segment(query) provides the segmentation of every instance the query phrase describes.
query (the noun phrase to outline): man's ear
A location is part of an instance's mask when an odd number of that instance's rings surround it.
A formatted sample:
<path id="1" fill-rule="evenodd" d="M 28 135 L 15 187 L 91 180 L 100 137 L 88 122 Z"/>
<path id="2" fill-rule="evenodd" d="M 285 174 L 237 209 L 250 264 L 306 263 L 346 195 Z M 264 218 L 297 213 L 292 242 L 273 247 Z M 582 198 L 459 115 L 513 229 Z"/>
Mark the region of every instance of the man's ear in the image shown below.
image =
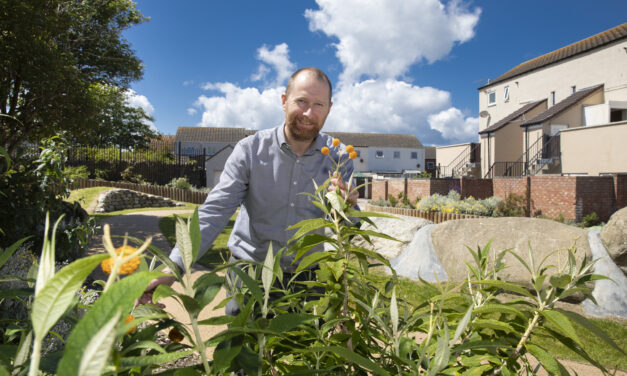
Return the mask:
<path id="1" fill-rule="evenodd" d="M 282 105 L 284 112 L 286 109 L 286 105 L 287 97 L 285 93 L 283 94 L 281 94 L 281 99 Z"/>
<path id="2" fill-rule="evenodd" d="M 329 110 L 332 108 L 333 104 L 332 100 L 331 102 L 330 100 Z"/>

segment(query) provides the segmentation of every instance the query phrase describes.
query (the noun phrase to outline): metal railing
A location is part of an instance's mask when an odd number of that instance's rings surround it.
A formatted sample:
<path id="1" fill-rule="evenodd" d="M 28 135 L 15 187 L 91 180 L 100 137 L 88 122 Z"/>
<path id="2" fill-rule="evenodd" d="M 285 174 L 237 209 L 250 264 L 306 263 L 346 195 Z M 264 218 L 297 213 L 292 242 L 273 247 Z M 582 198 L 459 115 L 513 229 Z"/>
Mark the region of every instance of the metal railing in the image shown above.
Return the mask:
<path id="1" fill-rule="evenodd" d="M 519 176 L 536 175 L 546 166 L 554 166 L 561 156 L 560 134 L 553 136 L 545 135 L 537 140 L 514 162 L 494 162 L 483 178 L 491 178 L 497 176 Z"/>
<path id="2" fill-rule="evenodd" d="M 480 161 L 480 143 L 470 143 L 469 147 L 462 150 L 453 160 L 448 166 L 437 166 L 437 177 L 457 177 L 461 176 L 467 167 L 468 163 L 475 163 Z"/>

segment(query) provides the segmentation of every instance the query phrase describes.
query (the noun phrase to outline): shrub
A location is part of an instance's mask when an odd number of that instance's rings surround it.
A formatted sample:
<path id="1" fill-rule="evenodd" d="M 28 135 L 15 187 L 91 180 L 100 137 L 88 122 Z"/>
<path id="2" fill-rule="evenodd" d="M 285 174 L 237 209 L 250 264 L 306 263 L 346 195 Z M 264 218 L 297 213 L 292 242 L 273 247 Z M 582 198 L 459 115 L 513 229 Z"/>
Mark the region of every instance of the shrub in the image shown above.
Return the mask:
<path id="1" fill-rule="evenodd" d="M 137 184 L 144 184 L 145 182 L 141 174 L 135 173 L 134 171 L 134 167 L 132 166 L 128 166 L 121 174 L 121 179 L 124 181 Z"/>
<path id="2" fill-rule="evenodd" d="M 463 200 L 460 199 L 460 194 L 452 189 L 446 197 L 436 193 L 420 200 L 416 206 L 418 210 L 429 212 L 438 212 L 449 213 L 468 214 L 486 216 L 491 216 L 500 201 L 498 198 L 491 198 L 482 200 L 478 200 L 471 196 Z"/>
<path id="3" fill-rule="evenodd" d="M 192 185 L 189 182 L 186 177 L 182 177 L 178 178 L 174 178 L 169 182 L 167 186 L 180 189 L 188 190 L 192 189 Z"/>
<path id="4" fill-rule="evenodd" d="M 582 218 L 582 223 L 584 227 L 591 227 L 596 225 L 600 223 L 600 222 L 599 218 L 595 211 Z"/>
<path id="5" fill-rule="evenodd" d="M 514 193 L 509 193 L 502 202 L 501 201 L 494 212 L 494 217 L 519 217 L 528 215 L 527 206 L 527 199 L 522 195 Z"/>
<path id="6" fill-rule="evenodd" d="M 64 168 L 63 172 L 66 177 L 73 180 L 74 179 L 88 179 L 89 177 L 89 172 L 86 166 L 70 166 Z"/>

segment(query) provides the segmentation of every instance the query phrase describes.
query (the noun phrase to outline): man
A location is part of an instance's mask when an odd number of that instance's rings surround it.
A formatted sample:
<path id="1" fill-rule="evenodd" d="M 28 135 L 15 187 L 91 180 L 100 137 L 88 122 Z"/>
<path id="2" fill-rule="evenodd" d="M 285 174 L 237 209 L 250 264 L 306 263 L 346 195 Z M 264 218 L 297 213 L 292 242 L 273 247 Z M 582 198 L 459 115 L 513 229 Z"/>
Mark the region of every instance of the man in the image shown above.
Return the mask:
<path id="1" fill-rule="evenodd" d="M 274 251 L 286 246 L 294 232 L 285 229 L 304 219 L 321 217 L 322 213 L 303 192 L 315 192 L 314 180 L 319 186 L 328 178 L 333 168 L 331 160 L 320 152 L 325 146 L 332 150 L 331 158 L 338 159 L 339 149 L 332 147 L 332 137 L 320 133 L 332 105 L 332 86 L 326 74 L 319 69 L 310 67 L 298 70 L 290 78 L 285 92 L 281 97 L 285 118 L 284 124 L 275 128 L 263 130 L 238 142 L 226 163 L 220 180 L 199 209 L 201 244 L 199 257 L 207 251 L 239 206 L 240 210 L 227 245 L 234 259 L 263 262 L 270 245 Z M 342 178 L 347 178 L 352 174 L 353 166 L 350 160 L 341 172 L 342 177 L 333 177 L 329 190 L 339 188 L 343 196 L 347 187 Z M 293 273 L 297 266 L 292 263 L 294 255 L 281 259 L 281 266 L 285 273 Z M 158 284 L 173 283 L 173 277 L 162 277 L 151 282 L 147 289 L 150 293 Z M 169 257 L 182 268 L 183 261 L 176 245 Z M 354 189 L 349 196 L 349 201 L 356 204 L 358 193 Z M 141 298 L 140 303 L 150 302 L 151 294 L 147 293 Z M 227 314 L 234 314 L 236 310 L 231 310 L 227 305 Z"/>

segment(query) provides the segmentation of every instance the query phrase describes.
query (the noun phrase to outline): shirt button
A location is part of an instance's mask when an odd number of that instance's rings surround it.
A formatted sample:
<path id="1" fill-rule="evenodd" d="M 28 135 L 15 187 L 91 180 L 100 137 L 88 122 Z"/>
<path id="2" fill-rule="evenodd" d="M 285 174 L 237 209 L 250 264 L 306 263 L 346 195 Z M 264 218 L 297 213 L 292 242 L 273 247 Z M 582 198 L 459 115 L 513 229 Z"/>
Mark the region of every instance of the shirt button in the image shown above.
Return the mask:
<path id="1" fill-rule="evenodd" d="M 300 163 L 300 159 L 298 159 L 297 158 L 296 163 Z"/>
<path id="2" fill-rule="evenodd" d="M 294 207 L 294 203 L 290 203 L 290 206 L 293 207 Z"/>
<path id="3" fill-rule="evenodd" d="M 294 180 L 293 185 L 297 185 L 297 181 L 295 181 Z"/>

